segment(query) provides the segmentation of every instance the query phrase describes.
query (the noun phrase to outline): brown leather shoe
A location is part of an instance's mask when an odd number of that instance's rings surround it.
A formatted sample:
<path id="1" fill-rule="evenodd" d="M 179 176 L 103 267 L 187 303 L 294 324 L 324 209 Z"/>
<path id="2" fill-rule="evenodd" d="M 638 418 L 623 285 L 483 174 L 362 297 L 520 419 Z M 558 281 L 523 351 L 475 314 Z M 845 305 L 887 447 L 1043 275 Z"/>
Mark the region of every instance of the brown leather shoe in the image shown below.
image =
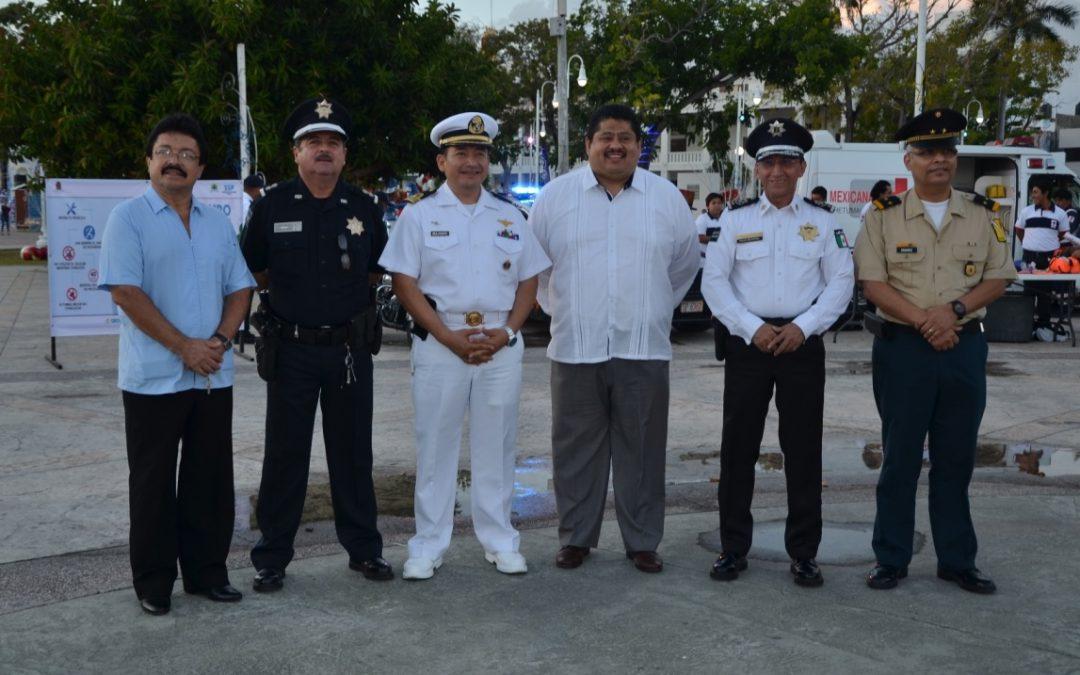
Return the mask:
<path id="1" fill-rule="evenodd" d="M 636 568 L 640 571 L 648 573 L 660 573 L 663 569 L 663 563 L 661 557 L 654 551 L 638 551 L 634 552 L 627 552 L 627 558 L 631 560 Z"/>
<path id="2" fill-rule="evenodd" d="M 590 548 L 570 545 L 565 545 L 558 552 L 555 559 L 555 563 L 557 567 L 565 569 L 571 569 L 579 567 L 590 553 Z"/>

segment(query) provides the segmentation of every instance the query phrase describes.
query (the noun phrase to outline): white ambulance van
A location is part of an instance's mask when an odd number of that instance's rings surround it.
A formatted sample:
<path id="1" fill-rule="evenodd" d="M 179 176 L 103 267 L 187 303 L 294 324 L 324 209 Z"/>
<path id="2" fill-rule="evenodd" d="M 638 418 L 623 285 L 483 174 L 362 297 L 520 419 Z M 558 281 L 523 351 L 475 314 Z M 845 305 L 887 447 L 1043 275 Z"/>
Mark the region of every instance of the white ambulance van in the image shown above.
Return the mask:
<path id="1" fill-rule="evenodd" d="M 861 225 L 859 217 L 864 205 L 870 201 L 869 192 L 876 181 L 883 179 L 889 181 L 897 194 L 912 187 L 912 177 L 903 165 L 901 145 L 894 143 L 855 143 L 837 142 L 829 131 L 817 130 L 812 132 L 815 144 L 806 157 L 807 169 L 798 186 L 798 194 L 808 197 L 815 186 L 823 186 L 828 192 L 828 201 L 852 246 Z M 991 197 L 1002 206 L 1002 221 L 1008 228 L 1014 259 L 1021 259 L 1022 250 L 1013 230 L 1017 212 L 1029 203 L 1031 183 L 1036 177 L 1047 178 L 1053 188 L 1066 187 L 1073 193 L 1073 203 L 1080 203 L 1080 180 L 1065 164 L 1064 152 L 1052 153 L 1031 147 L 961 145 L 958 149 L 958 168 L 954 186 L 961 190 Z"/>

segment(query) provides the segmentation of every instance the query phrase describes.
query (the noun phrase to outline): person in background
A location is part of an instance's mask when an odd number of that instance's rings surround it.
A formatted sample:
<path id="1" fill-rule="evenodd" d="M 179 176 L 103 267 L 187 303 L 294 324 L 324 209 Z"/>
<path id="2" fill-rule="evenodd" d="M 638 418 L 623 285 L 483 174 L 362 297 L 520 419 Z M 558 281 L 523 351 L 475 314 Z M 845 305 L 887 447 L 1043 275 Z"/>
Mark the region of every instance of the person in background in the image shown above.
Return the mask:
<path id="1" fill-rule="evenodd" d="M 810 200 L 815 204 L 822 205 L 827 205 L 827 201 L 828 193 L 826 187 L 818 185 L 811 190 Z"/>
<path id="2" fill-rule="evenodd" d="M 1038 270 L 1046 270 L 1069 229 L 1068 215 L 1051 201 L 1051 189 L 1049 181 L 1040 177 L 1032 180 L 1029 205 L 1021 210 L 1015 224 L 1016 236 L 1021 239 L 1023 248 L 1022 261 L 1025 265 L 1033 265 Z M 1063 341 L 1069 339 L 1065 333 L 1055 331 L 1051 324 L 1051 313 L 1055 292 L 1062 290 L 1062 285 L 1057 282 L 1048 282 L 1037 288 L 1032 285 L 1025 285 L 1024 294 L 1035 297 L 1035 314 L 1034 339 L 1045 342 Z"/>
<path id="3" fill-rule="evenodd" d="M 1053 196 L 1055 205 L 1066 213 L 1069 226 L 1069 233 L 1076 237 L 1080 237 L 1080 212 L 1073 204 L 1072 194 L 1067 188 L 1061 187 L 1055 190 Z"/>
<path id="4" fill-rule="evenodd" d="M 878 180 L 872 187 L 870 193 L 870 201 L 865 204 L 861 209 L 859 217 L 860 223 L 864 222 L 866 214 L 874 207 L 874 202 L 883 202 L 893 195 L 892 186 L 890 182 L 885 180 Z"/>
<path id="5" fill-rule="evenodd" d="M 720 218 L 725 206 L 725 200 L 722 194 L 713 192 L 706 196 L 706 209 L 698 217 L 695 223 L 697 228 L 698 240 L 701 247 L 701 265 L 704 266 L 704 262 L 707 244 L 719 231 Z M 695 282 L 700 285 L 700 278 Z"/>

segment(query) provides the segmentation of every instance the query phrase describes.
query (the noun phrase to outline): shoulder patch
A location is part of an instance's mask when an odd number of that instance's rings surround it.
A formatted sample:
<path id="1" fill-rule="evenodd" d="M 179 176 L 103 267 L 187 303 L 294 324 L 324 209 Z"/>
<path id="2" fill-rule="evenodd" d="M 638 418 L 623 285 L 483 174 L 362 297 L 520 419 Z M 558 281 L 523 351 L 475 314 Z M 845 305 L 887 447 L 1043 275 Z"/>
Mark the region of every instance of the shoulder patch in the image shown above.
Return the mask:
<path id="1" fill-rule="evenodd" d="M 992 199 L 976 193 L 971 194 L 971 199 L 974 203 L 984 207 L 988 210 L 995 213 L 1000 211 L 1001 207 L 997 202 Z M 968 192 L 963 194 L 969 194 Z"/>
<path id="2" fill-rule="evenodd" d="M 809 205 L 826 211 L 832 213 L 834 210 L 833 206 L 826 203 L 822 203 L 814 202 L 812 199 L 804 197 L 803 201 Z"/>
<path id="3" fill-rule="evenodd" d="M 736 210 L 745 206 L 757 203 L 760 199 L 760 197 L 754 197 L 756 198 L 741 201 L 737 202 L 730 203 L 726 210 L 732 211 Z"/>
<path id="4" fill-rule="evenodd" d="M 274 190 L 283 184 L 279 182 L 276 182 L 264 188 L 264 194 L 268 193 L 273 190 Z"/>
<path id="5" fill-rule="evenodd" d="M 529 217 L 529 213 L 519 204 L 510 198 L 508 196 L 493 192 L 489 190 L 489 194 L 493 197 L 514 207 L 527 221 Z"/>
<path id="6" fill-rule="evenodd" d="M 887 198 L 875 200 L 872 202 L 876 210 L 885 210 L 901 204 L 901 199 L 894 195 Z"/>

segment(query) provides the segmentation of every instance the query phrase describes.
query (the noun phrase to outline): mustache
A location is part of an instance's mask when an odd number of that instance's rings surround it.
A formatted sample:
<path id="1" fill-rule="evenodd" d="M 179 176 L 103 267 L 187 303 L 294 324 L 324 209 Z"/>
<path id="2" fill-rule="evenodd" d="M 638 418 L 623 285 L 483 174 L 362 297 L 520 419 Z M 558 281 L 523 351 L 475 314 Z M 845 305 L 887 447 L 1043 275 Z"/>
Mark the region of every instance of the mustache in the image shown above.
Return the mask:
<path id="1" fill-rule="evenodd" d="M 174 171 L 182 177 L 186 178 L 188 174 L 183 168 L 178 165 L 166 165 L 162 170 L 162 175 L 171 172 L 169 171 Z"/>
<path id="2" fill-rule="evenodd" d="M 327 161 L 333 161 L 333 157 L 332 154 L 326 152 L 322 152 L 315 155 L 315 160 L 318 161 L 324 160 Z"/>

